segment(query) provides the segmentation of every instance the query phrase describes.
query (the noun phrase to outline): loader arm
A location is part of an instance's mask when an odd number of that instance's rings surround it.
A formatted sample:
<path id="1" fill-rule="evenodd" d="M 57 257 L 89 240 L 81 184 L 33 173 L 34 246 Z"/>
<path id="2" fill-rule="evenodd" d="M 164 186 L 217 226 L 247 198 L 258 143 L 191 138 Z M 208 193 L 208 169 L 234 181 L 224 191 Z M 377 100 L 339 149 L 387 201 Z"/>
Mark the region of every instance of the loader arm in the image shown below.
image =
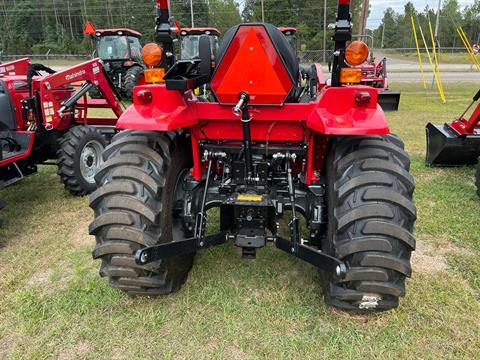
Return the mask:
<path id="1" fill-rule="evenodd" d="M 105 73 L 100 59 L 94 59 L 34 81 L 33 86 L 33 93 L 38 95 L 46 129 L 58 129 L 62 130 L 68 127 L 72 121 L 84 123 L 86 125 L 92 124 L 97 125 L 115 125 L 117 118 L 123 113 L 123 109 L 118 99 L 120 98 L 116 93 L 108 77 Z M 98 108 L 111 109 L 115 115 L 116 119 L 96 118 L 87 118 L 87 110 L 90 108 Z M 87 96 L 88 91 L 95 86 L 104 98 L 99 100 L 89 99 Z M 70 90 L 70 97 L 66 98 L 58 95 L 59 88 L 65 91 L 72 87 L 77 87 L 81 84 L 78 91 L 74 91 Z M 80 110 L 80 114 L 71 111 L 76 107 Z"/>
<path id="2" fill-rule="evenodd" d="M 0 64 L 0 76 L 17 75 L 27 75 L 28 69 L 30 65 L 30 59 L 28 58 L 25 58 L 17 60 Z"/>
<path id="3" fill-rule="evenodd" d="M 458 132 L 459 135 L 474 135 L 480 132 L 477 128 L 480 128 L 480 104 L 479 102 L 476 108 L 468 119 L 465 118 L 465 116 L 474 104 L 480 100 L 480 89 L 475 96 L 471 104 L 463 114 L 459 118 L 454 121 L 450 125 L 454 130 Z"/>

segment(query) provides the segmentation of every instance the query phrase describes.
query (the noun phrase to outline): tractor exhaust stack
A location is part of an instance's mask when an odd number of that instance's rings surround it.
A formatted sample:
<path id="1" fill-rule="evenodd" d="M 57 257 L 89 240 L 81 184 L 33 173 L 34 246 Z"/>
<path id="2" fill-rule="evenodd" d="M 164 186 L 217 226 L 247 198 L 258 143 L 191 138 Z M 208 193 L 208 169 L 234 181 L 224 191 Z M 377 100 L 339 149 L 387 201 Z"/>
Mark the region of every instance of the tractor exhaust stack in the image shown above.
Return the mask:
<path id="1" fill-rule="evenodd" d="M 461 116 L 450 124 L 445 124 L 440 126 L 429 123 L 426 128 L 427 150 L 426 162 L 429 166 L 452 167 L 478 164 L 477 163 L 480 153 L 480 103 L 477 107 L 469 119 L 464 119 L 467 113 L 480 98 L 480 90 L 474 97 L 472 102 Z"/>

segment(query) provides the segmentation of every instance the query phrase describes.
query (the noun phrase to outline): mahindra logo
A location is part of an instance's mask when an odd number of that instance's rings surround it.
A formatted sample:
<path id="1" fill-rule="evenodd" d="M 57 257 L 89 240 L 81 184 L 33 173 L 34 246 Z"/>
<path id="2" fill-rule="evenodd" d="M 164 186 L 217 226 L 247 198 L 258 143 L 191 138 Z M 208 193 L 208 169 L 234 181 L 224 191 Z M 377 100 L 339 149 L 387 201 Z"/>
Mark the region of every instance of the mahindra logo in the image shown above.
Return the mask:
<path id="1" fill-rule="evenodd" d="M 81 71 L 76 72 L 72 74 L 67 75 L 65 76 L 66 80 L 70 80 L 85 74 L 86 72 L 85 70 L 81 70 Z"/>

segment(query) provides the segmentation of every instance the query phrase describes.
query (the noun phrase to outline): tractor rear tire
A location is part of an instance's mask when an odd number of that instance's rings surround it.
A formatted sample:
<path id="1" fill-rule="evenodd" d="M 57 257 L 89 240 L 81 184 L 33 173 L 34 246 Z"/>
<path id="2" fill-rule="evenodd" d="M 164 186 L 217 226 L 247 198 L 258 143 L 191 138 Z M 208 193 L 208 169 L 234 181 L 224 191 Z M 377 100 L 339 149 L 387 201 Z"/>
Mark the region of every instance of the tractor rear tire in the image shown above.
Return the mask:
<path id="1" fill-rule="evenodd" d="M 178 214 L 183 208 L 182 182 L 192 167 L 192 155 L 190 143 L 185 135 L 174 133 L 165 133 L 138 131 L 127 131 L 118 134 L 104 153 L 105 164 L 95 177 L 100 188 L 90 196 L 90 207 L 95 211 L 95 218 L 89 227 L 90 234 L 96 236 L 96 246 L 93 252 L 93 257 L 102 261 L 100 275 L 109 278 L 110 285 L 131 295 L 154 296 L 169 294 L 179 290 L 185 281 L 193 264 L 194 254 L 173 257 L 142 266 L 136 264 L 133 255 L 135 251 L 148 246 L 172 242 L 184 236 L 189 238 L 193 234 L 188 234 Z"/>
<path id="2" fill-rule="evenodd" d="M 65 133 L 59 140 L 59 147 L 57 151 L 58 165 L 58 174 L 65 187 L 72 195 L 79 196 L 84 196 L 96 190 L 95 175 L 103 161 L 102 154 L 107 144 L 105 137 L 96 128 L 80 125 L 72 128 Z"/>
<path id="3" fill-rule="evenodd" d="M 103 96 L 99 89 L 97 87 L 93 87 L 88 93 L 91 99 L 103 99 Z"/>
<path id="4" fill-rule="evenodd" d="M 5 203 L 1 200 L 0 201 L 0 210 L 1 210 L 5 207 Z M 0 227 L 4 226 L 3 225 L 3 221 L 0 217 Z"/>
<path id="5" fill-rule="evenodd" d="M 476 170 L 476 179 L 477 193 L 480 198 L 480 156 L 478 159 L 478 162 Z"/>
<path id="6" fill-rule="evenodd" d="M 140 79 L 144 72 L 143 68 L 139 66 L 133 66 L 127 70 L 124 81 L 124 89 L 123 89 L 127 99 L 132 101 L 133 97 L 133 91 L 134 87 L 138 86 Z"/>
<path id="7" fill-rule="evenodd" d="M 399 138 L 391 136 L 383 137 L 347 137 L 333 140 L 327 162 L 328 180 L 328 205 L 329 227 L 327 236 L 322 247 L 324 251 L 342 260 L 349 268 L 345 279 L 340 279 L 334 276 L 326 275 L 325 299 L 328 304 L 342 309 L 360 312 L 372 312 L 389 310 L 398 307 L 399 298 L 405 295 L 405 279 L 411 276 L 411 252 L 415 249 L 416 243 L 412 234 L 416 217 L 416 208 L 412 200 L 415 186 L 413 178 L 409 173 L 410 161 Z"/>

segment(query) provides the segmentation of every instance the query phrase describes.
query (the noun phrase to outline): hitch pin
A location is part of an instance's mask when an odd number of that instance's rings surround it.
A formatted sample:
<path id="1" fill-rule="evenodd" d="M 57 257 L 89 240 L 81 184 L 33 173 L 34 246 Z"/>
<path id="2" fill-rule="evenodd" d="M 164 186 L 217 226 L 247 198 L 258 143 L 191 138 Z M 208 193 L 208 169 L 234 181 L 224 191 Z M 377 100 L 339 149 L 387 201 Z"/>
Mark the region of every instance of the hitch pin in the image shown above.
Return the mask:
<path id="1" fill-rule="evenodd" d="M 245 102 L 248 98 L 248 94 L 244 92 L 242 92 L 239 98 L 239 102 L 237 104 L 233 109 L 233 113 L 238 117 L 240 117 L 242 114 L 242 110 L 244 106 Z"/>

